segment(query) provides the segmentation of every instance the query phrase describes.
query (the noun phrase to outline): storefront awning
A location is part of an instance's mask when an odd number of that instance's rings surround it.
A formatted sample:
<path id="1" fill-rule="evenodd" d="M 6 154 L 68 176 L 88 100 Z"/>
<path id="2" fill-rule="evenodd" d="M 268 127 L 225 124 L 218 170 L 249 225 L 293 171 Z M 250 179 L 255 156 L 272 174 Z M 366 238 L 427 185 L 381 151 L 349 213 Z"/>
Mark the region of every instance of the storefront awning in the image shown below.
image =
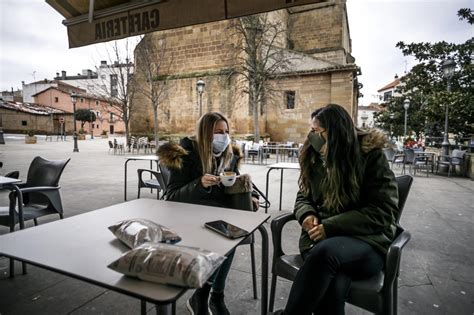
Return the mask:
<path id="1" fill-rule="evenodd" d="M 96 43 L 109 41 L 151 32 L 228 19 L 301 5 L 324 2 L 329 0 L 130 0 L 47 0 L 45 1 L 66 18 L 62 23 L 68 27 L 69 48 L 79 47 Z"/>

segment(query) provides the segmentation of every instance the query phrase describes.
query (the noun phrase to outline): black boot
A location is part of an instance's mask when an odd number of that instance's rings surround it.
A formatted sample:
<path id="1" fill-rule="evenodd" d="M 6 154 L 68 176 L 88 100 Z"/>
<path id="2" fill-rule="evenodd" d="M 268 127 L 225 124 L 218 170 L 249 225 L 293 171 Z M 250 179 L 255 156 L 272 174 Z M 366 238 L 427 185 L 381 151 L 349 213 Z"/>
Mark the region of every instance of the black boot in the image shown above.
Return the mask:
<path id="1" fill-rule="evenodd" d="M 205 284 L 202 288 L 197 289 L 191 297 L 187 300 L 186 304 L 187 308 L 191 315 L 209 315 L 209 308 L 208 303 L 211 286 L 209 284 Z"/>
<path id="2" fill-rule="evenodd" d="M 224 299 L 224 293 L 222 292 L 212 292 L 211 295 L 209 302 L 209 309 L 212 315 L 230 315 L 230 313 L 225 304 Z"/>

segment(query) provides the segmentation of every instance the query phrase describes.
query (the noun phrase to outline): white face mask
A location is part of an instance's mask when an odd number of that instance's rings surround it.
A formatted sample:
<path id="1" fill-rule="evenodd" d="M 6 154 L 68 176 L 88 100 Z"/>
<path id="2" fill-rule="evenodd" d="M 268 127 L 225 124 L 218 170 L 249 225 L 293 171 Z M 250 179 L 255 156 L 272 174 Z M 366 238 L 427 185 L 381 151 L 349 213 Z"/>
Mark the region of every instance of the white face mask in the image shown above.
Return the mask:
<path id="1" fill-rule="evenodd" d="M 217 154 L 221 153 L 227 148 L 230 143 L 230 138 L 228 134 L 214 134 L 213 139 L 213 152 Z"/>

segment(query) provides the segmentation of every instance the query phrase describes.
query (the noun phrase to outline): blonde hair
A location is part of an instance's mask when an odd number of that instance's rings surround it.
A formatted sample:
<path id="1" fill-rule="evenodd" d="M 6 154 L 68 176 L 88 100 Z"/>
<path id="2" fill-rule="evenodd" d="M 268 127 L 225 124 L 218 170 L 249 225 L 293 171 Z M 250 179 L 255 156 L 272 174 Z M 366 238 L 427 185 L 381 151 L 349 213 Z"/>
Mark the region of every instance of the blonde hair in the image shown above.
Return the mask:
<path id="1" fill-rule="evenodd" d="M 197 150 L 201 160 L 203 175 L 207 173 L 212 174 L 213 170 L 217 170 L 217 164 L 216 159 L 213 154 L 213 141 L 214 129 L 217 122 L 224 121 L 229 129 L 230 129 L 228 121 L 222 114 L 215 112 L 211 112 L 203 115 L 198 121 L 196 129 L 196 138 Z M 222 160 L 222 164 L 224 168 L 229 165 L 233 155 L 230 144 L 224 151 L 221 156 Z"/>

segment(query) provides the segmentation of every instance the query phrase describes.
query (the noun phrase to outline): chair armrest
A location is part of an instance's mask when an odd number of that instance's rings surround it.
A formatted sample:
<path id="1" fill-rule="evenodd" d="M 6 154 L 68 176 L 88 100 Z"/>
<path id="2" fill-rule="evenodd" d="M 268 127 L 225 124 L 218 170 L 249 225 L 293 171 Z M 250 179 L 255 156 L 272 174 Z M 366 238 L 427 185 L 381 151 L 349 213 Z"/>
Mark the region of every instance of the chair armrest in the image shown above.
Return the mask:
<path id="1" fill-rule="evenodd" d="M 162 175 L 159 172 L 148 169 L 138 169 L 137 172 L 138 172 L 138 176 L 141 178 L 143 173 L 150 173 L 157 178 Z"/>
<path id="2" fill-rule="evenodd" d="M 438 161 L 442 158 L 448 158 L 446 159 L 451 160 L 451 156 L 449 155 L 438 155 L 437 159 Z"/>
<path id="3" fill-rule="evenodd" d="M 36 186 L 34 187 L 30 187 L 20 188 L 20 191 L 23 193 L 39 192 L 46 191 L 50 191 L 59 190 L 60 188 L 60 186 L 52 187 L 54 186 Z"/>
<path id="4" fill-rule="evenodd" d="M 142 184 L 143 182 L 143 181 L 142 177 L 143 173 L 149 173 L 153 175 L 155 177 L 159 184 L 162 190 L 165 190 L 165 184 L 164 179 L 161 173 L 159 172 L 148 169 L 137 169 L 139 180 Z"/>
<path id="5" fill-rule="evenodd" d="M 402 231 L 391 244 L 388 250 L 386 258 L 385 276 L 384 283 L 384 287 L 392 284 L 396 277 L 398 277 L 399 266 L 401 258 L 401 253 L 403 248 L 407 244 L 411 237 L 410 233 L 406 231 Z"/>
<path id="6" fill-rule="evenodd" d="M 61 198 L 59 192 L 60 186 L 53 187 L 51 186 L 38 186 L 35 187 L 20 188 L 20 191 L 23 196 L 24 202 L 26 206 L 29 203 L 27 198 L 25 202 L 25 198 L 29 193 L 33 193 L 40 194 L 47 198 L 53 208 L 60 213 L 63 213 Z M 10 194 L 11 198 L 15 196 L 17 192 L 13 191 Z"/>
<path id="7" fill-rule="evenodd" d="M 285 213 L 275 218 L 271 222 L 271 229 L 273 245 L 273 252 L 274 260 L 284 254 L 281 244 L 282 245 L 281 239 L 282 237 L 282 230 L 285 224 L 293 220 L 296 220 L 295 214 L 291 212 L 289 213 Z"/>

